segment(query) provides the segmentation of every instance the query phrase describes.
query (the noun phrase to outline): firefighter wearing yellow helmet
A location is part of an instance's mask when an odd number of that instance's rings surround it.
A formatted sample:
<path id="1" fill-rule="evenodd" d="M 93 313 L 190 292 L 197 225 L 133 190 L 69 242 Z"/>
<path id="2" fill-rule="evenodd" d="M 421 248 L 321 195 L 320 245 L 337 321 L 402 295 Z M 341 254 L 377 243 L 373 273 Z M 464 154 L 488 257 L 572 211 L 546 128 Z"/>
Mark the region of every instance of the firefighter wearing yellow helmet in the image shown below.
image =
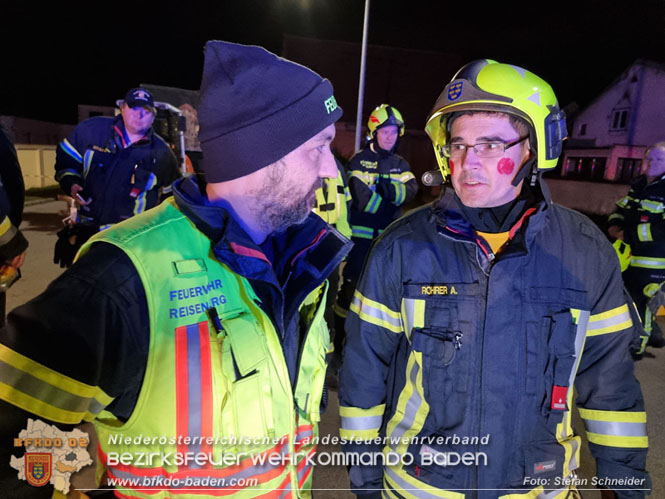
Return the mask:
<path id="1" fill-rule="evenodd" d="M 368 118 L 368 141 L 365 147 L 352 157 L 348 166 L 349 185 L 352 201 L 349 216 L 354 246 L 349 255 L 343 273 L 343 282 L 335 307 L 335 336 L 334 345 L 336 353 L 333 363 L 333 370 L 340 358 L 344 336 L 344 323 L 351 298 L 361 271 L 364 260 L 373 240 L 394 220 L 400 216 L 404 204 L 412 200 L 416 195 L 418 188 L 417 182 L 407 161 L 396 153 L 400 137 L 404 135 L 405 124 L 401 113 L 394 107 L 388 104 L 382 104 L 374 109 Z"/>
<path id="2" fill-rule="evenodd" d="M 356 495 L 383 488 L 385 497 L 402 497 L 406 489 L 412 497 L 466 497 L 458 491 L 470 490 L 482 498 L 574 497 L 575 471 L 579 466 L 581 439 L 572 429 L 573 392 L 586 428 L 591 452 L 597 461 L 597 477 L 617 491 L 617 497 L 643 497 L 650 480 L 645 468 L 647 444 L 644 403 L 628 350 L 640 334 L 622 285 L 618 259 L 607 239 L 589 218 L 553 203 L 539 172 L 555 166 L 565 134 L 565 120 L 550 85 L 524 68 L 481 59 L 464 66 L 445 87 L 426 123 L 442 172 L 452 179 L 438 200 L 397 220 L 376 240 L 368 256 L 346 320 L 347 341 L 339 380 L 340 436 L 348 442 L 344 451 L 388 454 L 396 458 L 375 466 L 362 463 L 350 467 L 350 482 Z"/>

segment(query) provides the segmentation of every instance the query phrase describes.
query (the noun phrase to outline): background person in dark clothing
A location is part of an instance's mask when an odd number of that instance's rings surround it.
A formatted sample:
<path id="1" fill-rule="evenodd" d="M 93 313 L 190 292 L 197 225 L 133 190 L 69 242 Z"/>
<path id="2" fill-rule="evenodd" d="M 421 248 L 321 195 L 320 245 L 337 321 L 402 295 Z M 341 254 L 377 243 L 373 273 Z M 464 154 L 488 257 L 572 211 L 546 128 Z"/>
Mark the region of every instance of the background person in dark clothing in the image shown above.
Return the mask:
<path id="1" fill-rule="evenodd" d="M 135 88 L 128 91 L 121 105 L 121 115 L 114 118 L 106 117 L 93 117 L 79 124 L 71 135 L 61 142 L 56 152 L 55 176 L 64 193 L 80 201 L 79 219 L 80 226 L 60 233 L 61 243 L 56 249 L 55 261 L 63 266 L 69 266 L 77 249 L 91 234 L 155 206 L 169 193 L 171 183 L 179 177 L 178 163 L 169 146 L 152 129 L 155 113 L 153 96 L 145 89 Z M 73 248 L 69 246 L 70 238 L 74 240 Z"/>
<path id="2" fill-rule="evenodd" d="M 412 200 L 417 195 L 418 185 L 407 161 L 395 152 L 399 144 L 399 137 L 403 136 L 405 127 L 402 115 L 396 108 L 387 104 L 381 104 L 371 113 L 368 121 L 369 141 L 366 146 L 351 158 L 348 167 L 349 187 L 352 199 L 349 217 L 354 245 L 349 255 L 343 271 L 343 282 L 334 308 L 335 314 L 335 345 L 336 357 L 332 364 L 334 369 L 340 359 L 344 338 L 344 323 L 352 296 L 362 269 L 362 266 L 373 240 L 394 220 L 400 216 L 404 204 Z"/>
<path id="3" fill-rule="evenodd" d="M 0 126 L 0 325 L 4 323 L 5 318 L 6 292 L 7 287 L 18 277 L 18 270 L 23 263 L 28 242 L 18 228 L 21 222 L 24 202 L 24 181 L 14 146 L 2 128 Z"/>
<path id="4" fill-rule="evenodd" d="M 623 273 L 624 283 L 637 307 L 643 322 L 648 346 L 659 348 L 665 347 L 665 339 L 662 332 L 654 320 L 648 305 L 654 293 L 660 292 L 659 286 L 665 279 L 665 142 L 659 142 L 646 149 L 645 160 L 648 165 L 647 172 L 636 179 L 627 195 L 617 202 L 617 209 L 609 218 L 608 232 L 611 237 L 623 240 L 630 247 L 632 254 L 628 268 Z"/>

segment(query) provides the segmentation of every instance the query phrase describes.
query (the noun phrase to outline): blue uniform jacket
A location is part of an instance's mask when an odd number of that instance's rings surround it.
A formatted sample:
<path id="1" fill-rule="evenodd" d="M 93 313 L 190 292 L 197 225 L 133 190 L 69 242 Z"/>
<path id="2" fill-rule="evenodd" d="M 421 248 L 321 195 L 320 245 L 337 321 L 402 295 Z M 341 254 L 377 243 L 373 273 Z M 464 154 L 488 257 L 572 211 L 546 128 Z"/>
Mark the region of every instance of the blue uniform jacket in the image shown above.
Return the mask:
<path id="1" fill-rule="evenodd" d="M 367 261 L 346 322 L 347 340 L 340 377 L 341 436 L 346 439 L 345 452 L 382 451 L 407 458 L 394 465 L 362 464 L 350 468 L 351 485 L 358 494 L 375 489 L 391 489 L 390 497 L 443 497 L 430 489 L 458 492 L 443 496 L 494 498 L 541 488 L 553 498 L 565 493 L 565 481 L 579 465 L 580 437 L 572 430 L 573 385 L 577 392 L 576 404 L 585 423 L 599 478 L 624 481 L 608 488 L 648 488 L 646 418 L 640 386 L 634 375 L 629 346 L 634 339 L 634 328 L 615 253 L 597 227 L 583 215 L 549 202 L 549 196 L 525 214 L 510 231 L 511 240 L 498 257 L 462 216 L 450 189 L 437 203 L 422 208 L 396 221 L 375 243 Z M 643 497 L 644 491 L 620 491 L 618 497 Z M 467 453 L 467 462 L 458 462 Z"/>
<path id="2" fill-rule="evenodd" d="M 352 157 L 347 168 L 352 202 L 349 216 L 354 238 L 362 238 L 371 239 L 375 237 L 401 214 L 401 206 L 410 201 L 416 196 L 418 189 L 417 182 L 407 162 L 400 156 L 396 154 L 380 153 L 374 152 L 369 145 Z"/>
<path id="3" fill-rule="evenodd" d="M 60 184 L 65 194 L 69 195 L 73 184 L 80 184 L 83 188 L 81 195 L 85 200 L 92 199 L 91 204 L 81 207 L 79 214 L 83 221 L 90 221 L 100 226 L 119 222 L 156 205 L 164 194 L 170 193 L 170 184 L 179 177 L 177 161 L 169 146 L 151 129 L 144 139 L 130 144 L 121 116 L 113 117 L 94 117 L 80 123 L 70 135 L 60 143 L 56 151 L 55 178 Z"/>

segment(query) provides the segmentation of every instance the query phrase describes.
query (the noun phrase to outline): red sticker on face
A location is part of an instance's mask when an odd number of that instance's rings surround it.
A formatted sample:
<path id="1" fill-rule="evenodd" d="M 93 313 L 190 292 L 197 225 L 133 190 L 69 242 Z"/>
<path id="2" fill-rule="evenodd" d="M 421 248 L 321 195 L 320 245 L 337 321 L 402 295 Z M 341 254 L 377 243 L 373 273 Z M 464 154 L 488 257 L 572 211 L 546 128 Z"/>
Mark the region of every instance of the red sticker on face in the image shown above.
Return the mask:
<path id="1" fill-rule="evenodd" d="M 513 160 L 509 158 L 502 158 L 497 165 L 497 170 L 499 174 L 509 175 L 513 173 L 515 166 L 515 164 Z"/>
<path id="2" fill-rule="evenodd" d="M 452 160 L 449 160 L 449 164 L 450 170 L 451 175 L 454 174 L 454 164 Z"/>

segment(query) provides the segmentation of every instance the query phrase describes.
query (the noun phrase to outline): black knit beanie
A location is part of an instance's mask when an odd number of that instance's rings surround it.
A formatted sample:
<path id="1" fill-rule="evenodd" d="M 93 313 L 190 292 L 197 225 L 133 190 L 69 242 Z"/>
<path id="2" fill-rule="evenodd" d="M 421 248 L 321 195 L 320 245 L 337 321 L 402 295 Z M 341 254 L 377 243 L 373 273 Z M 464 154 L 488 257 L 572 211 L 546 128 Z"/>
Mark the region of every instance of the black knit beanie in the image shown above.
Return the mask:
<path id="1" fill-rule="evenodd" d="M 306 67 L 279 57 L 261 47 L 241 45 L 222 41 L 209 41 L 206 45 L 198 115 L 200 128 L 199 135 L 203 156 L 203 171 L 208 182 L 222 182 L 245 176 L 275 162 L 338 120 L 343 110 L 336 104 L 331 83 Z"/>

